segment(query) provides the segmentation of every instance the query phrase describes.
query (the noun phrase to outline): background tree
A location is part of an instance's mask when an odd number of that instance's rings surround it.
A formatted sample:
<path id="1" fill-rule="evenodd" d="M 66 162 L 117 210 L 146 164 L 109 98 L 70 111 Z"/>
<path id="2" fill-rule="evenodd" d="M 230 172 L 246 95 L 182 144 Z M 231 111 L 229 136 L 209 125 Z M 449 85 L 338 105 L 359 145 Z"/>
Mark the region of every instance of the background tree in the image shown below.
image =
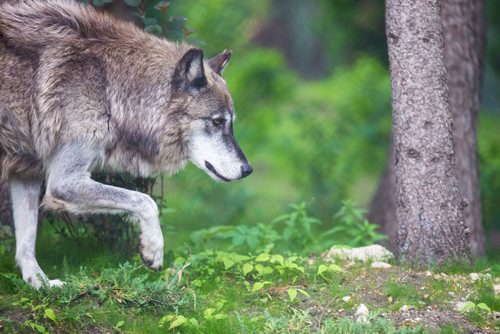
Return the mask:
<path id="1" fill-rule="evenodd" d="M 463 211 L 464 221 L 470 232 L 469 236 L 471 252 L 475 256 L 480 256 L 484 254 L 484 234 L 481 210 L 479 172 L 476 135 L 477 121 L 480 103 L 480 94 L 484 53 L 484 39 L 485 17 L 483 0 L 465 1 L 442 0 L 442 16 L 445 45 L 444 51 L 449 91 L 449 102 L 453 120 L 453 132 L 455 152 L 455 164 L 459 185 L 460 193 L 467 203 Z"/>
<path id="2" fill-rule="evenodd" d="M 391 76 L 396 183 L 396 210 L 398 226 L 397 251 L 401 259 L 406 262 L 430 264 L 451 259 L 468 258 L 468 243 L 462 212 L 462 203 L 454 166 L 454 152 L 452 130 L 452 118 L 448 102 L 448 92 L 444 54 L 443 27 L 440 14 L 440 5 L 438 0 L 422 2 L 406 0 L 386 0 L 386 20 Z"/>

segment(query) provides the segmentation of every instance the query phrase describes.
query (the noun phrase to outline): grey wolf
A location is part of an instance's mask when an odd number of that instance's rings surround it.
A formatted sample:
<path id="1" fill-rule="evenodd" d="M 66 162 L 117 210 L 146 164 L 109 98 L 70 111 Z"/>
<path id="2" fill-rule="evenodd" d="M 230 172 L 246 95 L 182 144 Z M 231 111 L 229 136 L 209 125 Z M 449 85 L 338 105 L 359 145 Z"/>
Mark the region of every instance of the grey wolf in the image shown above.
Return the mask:
<path id="1" fill-rule="evenodd" d="M 98 168 L 146 176 L 158 173 L 173 174 L 191 161 L 215 180 L 225 182 L 244 178 L 253 171 L 233 135 L 234 109 L 232 100 L 221 74 L 232 54 L 227 51 L 205 61 L 203 51 L 185 43 L 174 43 L 144 32 L 131 24 L 119 21 L 88 6 L 65 0 L 25 0 L 0 4 L 0 156 L 1 178 L 10 182 L 15 225 L 16 259 L 24 280 L 36 288 L 46 283 L 52 287 L 63 283 L 58 280 L 48 280 L 35 258 L 35 245 L 41 184 L 46 183 L 42 203 L 44 208 L 67 211 L 76 214 L 126 212 L 136 219 L 140 227 L 140 252 L 145 264 L 154 269 L 162 266 L 164 242 L 155 202 L 145 194 L 98 183 L 91 179 L 91 171 Z"/>

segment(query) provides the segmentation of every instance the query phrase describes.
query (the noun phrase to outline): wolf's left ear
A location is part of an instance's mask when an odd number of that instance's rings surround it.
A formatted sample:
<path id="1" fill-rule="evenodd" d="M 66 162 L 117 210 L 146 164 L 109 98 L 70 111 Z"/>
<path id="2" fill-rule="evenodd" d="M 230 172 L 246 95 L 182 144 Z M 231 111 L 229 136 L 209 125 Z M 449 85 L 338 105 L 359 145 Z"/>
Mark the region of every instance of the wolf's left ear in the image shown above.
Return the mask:
<path id="1" fill-rule="evenodd" d="M 224 50 L 223 52 L 207 61 L 209 65 L 216 73 L 220 75 L 228 63 L 232 55 L 232 51 L 228 50 Z"/>
<path id="2" fill-rule="evenodd" d="M 205 74 L 203 62 L 203 51 L 200 49 L 196 49 L 194 48 L 187 51 L 179 61 L 176 66 L 173 77 L 173 84 L 177 89 L 180 88 L 188 89 L 192 88 L 199 89 L 207 84 L 207 80 Z"/>

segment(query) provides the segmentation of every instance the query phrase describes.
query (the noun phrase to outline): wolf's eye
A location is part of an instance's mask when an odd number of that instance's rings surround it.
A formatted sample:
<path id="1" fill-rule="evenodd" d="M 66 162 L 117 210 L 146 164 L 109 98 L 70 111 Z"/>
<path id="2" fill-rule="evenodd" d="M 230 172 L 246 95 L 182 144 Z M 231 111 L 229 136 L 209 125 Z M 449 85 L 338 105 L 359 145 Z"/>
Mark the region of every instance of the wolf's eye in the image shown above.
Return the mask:
<path id="1" fill-rule="evenodd" d="M 215 126 L 220 126 L 224 121 L 224 119 L 220 117 L 216 117 L 218 118 L 214 118 L 212 121 Z"/>

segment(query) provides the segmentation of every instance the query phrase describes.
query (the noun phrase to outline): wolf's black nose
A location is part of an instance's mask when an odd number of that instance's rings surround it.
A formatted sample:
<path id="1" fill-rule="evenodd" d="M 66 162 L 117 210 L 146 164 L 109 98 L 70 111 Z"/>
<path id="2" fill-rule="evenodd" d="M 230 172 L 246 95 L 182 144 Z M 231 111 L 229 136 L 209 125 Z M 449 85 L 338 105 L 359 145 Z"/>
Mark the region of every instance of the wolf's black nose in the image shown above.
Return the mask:
<path id="1" fill-rule="evenodd" d="M 251 174 L 253 171 L 253 169 L 250 164 L 246 163 L 242 165 L 241 170 L 242 174 L 242 178 L 244 178 Z"/>

